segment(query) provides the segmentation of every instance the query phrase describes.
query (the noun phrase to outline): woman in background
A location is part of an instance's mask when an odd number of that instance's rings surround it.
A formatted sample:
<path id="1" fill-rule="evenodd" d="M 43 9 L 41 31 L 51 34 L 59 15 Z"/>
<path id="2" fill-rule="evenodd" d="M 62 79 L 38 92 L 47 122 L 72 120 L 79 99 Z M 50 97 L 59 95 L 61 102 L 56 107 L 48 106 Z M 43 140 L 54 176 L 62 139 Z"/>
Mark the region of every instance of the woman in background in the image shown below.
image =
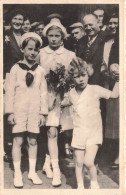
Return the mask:
<path id="1" fill-rule="evenodd" d="M 24 22 L 25 16 L 25 12 L 24 14 L 23 10 L 15 10 L 10 14 L 9 18 L 9 22 L 11 26 L 10 30 L 9 31 L 5 31 L 4 46 L 4 78 L 6 77 L 6 73 L 9 73 L 12 66 L 17 62 L 22 59 L 23 56 L 21 50 L 21 44 L 20 44 L 22 33 L 22 27 Z"/>

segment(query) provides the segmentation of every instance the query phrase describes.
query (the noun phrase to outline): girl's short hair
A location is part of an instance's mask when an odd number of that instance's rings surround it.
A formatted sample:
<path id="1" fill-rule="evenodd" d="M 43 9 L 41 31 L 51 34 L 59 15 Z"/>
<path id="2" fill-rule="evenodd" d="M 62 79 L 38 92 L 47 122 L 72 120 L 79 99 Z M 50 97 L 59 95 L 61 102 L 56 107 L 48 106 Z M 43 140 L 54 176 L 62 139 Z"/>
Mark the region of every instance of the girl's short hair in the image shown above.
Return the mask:
<path id="1" fill-rule="evenodd" d="M 38 39 L 31 37 L 29 37 L 25 39 L 22 44 L 22 49 L 24 49 L 27 45 L 30 40 L 33 40 L 35 42 L 35 46 L 37 50 L 38 49 L 42 46 L 41 45 Z"/>
<path id="2" fill-rule="evenodd" d="M 69 75 L 73 76 L 75 72 L 76 73 L 80 73 L 79 74 L 83 72 L 87 72 L 88 76 L 92 76 L 93 72 L 94 74 L 93 65 L 91 64 L 87 64 L 87 62 L 82 59 L 78 57 L 77 57 L 73 59 L 68 67 L 68 71 Z"/>
<path id="3" fill-rule="evenodd" d="M 71 76 L 72 75 L 76 72 L 78 71 L 79 73 L 83 71 L 87 71 L 87 64 L 85 60 L 84 62 L 81 58 L 77 57 L 78 58 L 74 58 L 71 62 L 68 68 L 68 72 Z"/>
<path id="4" fill-rule="evenodd" d="M 47 30 L 46 35 L 48 35 L 48 32 L 51 30 L 59 30 L 61 34 L 62 40 L 64 37 L 64 35 L 61 28 L 57 26 L 54 25 L 52 26 Z"/>

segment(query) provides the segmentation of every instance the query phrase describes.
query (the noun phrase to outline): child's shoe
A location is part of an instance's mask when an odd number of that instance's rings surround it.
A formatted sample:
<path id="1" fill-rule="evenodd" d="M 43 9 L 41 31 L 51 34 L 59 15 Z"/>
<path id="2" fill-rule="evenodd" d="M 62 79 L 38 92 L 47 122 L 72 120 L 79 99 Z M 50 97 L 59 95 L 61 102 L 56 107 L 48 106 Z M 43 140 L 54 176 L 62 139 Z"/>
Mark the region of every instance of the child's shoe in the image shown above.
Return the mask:
<path id="1" fill-rule="evenodd" d="M 53 159 L 51 160 L 53 171 L 53 176 L 52 185 L 55 187 L 57 187 L 61 185 L 61 175 L 58 162 L 58 159 Z"/>
<path id="2" fill-rule="evenodd" d="M 59 168 L 55 168 L 54 170 L 53 168 L 53 176 L 52 185 L 55 187 L 57 187 L 61 185 L 61 178 L 60 169 Z"/>
<path id="3" fill-rule="evenodd" d="M 90 188 L 93 189 L 100 189 L 99 185 L 97 181 L 91 181 Z"/>
<path id="4" fill-rule="evenodd" d="M 30 173 L 32 174 L 28 174 L 28 179 L 32 180 L 33 184 L 37 185 L 41 185 L 43 183 L 41 179 L 38 177 L 37 173 Z"/>
<path id="5" fill-rule="evenodd" d="M 46 165 L 44 163 L 43 170 L 43 174 L 46 174 L 47 178 L 52 179 L 53 177 L 53 171 L 52 173 L 51 167 L 44 166 Z"/>
<path id="6" fill-rule="evenodd" d="M 14 187 L 16 188 L 20 188 L 18 189 L 23 188 L 23 185 L 22 174 L 20 172 L 18 173 L 14 173 Z"/>
<path id="7" fill-rule="evenodd" d="M 43 168 L 43 173 L 46 174 L 47 178 L 53 178 L 53 173 L 51 167 L 51 163 L 50 156 L 46 154 L 46 157 L 45 162 Z"/>

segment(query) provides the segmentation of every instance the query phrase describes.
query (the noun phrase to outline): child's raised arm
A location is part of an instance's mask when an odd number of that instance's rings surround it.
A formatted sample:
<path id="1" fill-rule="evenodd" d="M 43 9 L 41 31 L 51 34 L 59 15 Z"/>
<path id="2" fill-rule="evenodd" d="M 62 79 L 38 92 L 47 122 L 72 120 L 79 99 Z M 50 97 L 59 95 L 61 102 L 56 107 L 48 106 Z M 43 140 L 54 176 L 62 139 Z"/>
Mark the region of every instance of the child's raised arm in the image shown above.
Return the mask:
<path id="1" fill-rule="evenodd" d="M 110 98 L 118 98 L 119 96 L 119 82 L 116 82 L 110 96 Z"/>

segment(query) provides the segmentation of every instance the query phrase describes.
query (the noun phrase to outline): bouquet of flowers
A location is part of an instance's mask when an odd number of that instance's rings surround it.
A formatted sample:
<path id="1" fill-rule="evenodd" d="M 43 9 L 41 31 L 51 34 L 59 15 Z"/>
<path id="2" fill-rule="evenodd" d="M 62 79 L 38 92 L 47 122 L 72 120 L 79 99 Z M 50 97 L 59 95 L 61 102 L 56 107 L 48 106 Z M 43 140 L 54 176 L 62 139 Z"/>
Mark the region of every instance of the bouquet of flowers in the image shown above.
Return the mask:
<path id="1" fill-rule="evenodd" d="M 54 68 L 53 66 L 52 68 L 46 76 L 46 78 L 49 90 L 54 92 L 56 95 L 59 94 L 61 98 L 62 99 L 64 95 L 64 93 L 67 93 L 73 86 L 74 88 L 74 85 L 71 78 L 70 77 L 67 72 L 65 68 L 65 66 L 60 63 L 57 63 Z"/>

